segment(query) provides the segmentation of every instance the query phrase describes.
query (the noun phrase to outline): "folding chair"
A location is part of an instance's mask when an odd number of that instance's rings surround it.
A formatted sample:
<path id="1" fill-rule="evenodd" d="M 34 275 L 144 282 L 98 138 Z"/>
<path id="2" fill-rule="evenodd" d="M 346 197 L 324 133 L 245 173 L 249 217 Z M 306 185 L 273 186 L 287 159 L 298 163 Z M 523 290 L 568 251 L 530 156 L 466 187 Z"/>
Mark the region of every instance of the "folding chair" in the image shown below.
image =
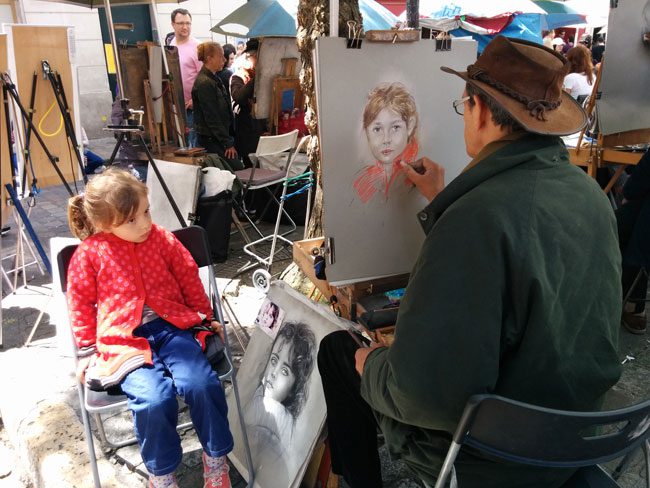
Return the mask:
<path id="1" fill-rule="evenodd" d="M 239 394 L 225 322 L 220 302 L 208 239 L 206 232 L 203 228 L 196 226 L 190 226 L 173 232 L 176 237 L 189 251 L 199 267 L 208 269 L 208 295 L 210 299 L 214 315 L 224 328 L 226 359 L 223 363 L 223 370 L 218 371 L 218 375 L 221 382 L 231 380 L 240 420 L 240 425 L 243 435 L 249 475 L 249 487 L 253 487 L 254 477 L 252 459 L 241 408 Z M 120 441 L 113 441 L 107 438 L 101 415 L 118 410 L 124 410 L 127 406 L 127 397 L 117 388 L 99 392 L 88 389 L 83 383 L 78 382 L 77 387 L 86 440 L 89 452 L 95 487 L 101 488 L 94 448 L 94 443 L 90 425 L 89 414 L 93 414 L 102 442 L 113 448 L 117 448 L 136 443 L 136 437 Z M 67 291 L 67 271 L 71 258 L 78 245 L 69 245 L 61 250 L 57 256 L 57 264 L 63 292 Z M 179 430 L 192 426 L 191 421 L 177 426 Z M 76 345 L 73 339 L 73 344 L 76 353 Z"/>
<path id="2" fill-rule="evenodd" d="M 494 395 L 475 395 L 468 400 L 439 475 L 435 488 L 442 488 L 452 472 L 454 462 L 462 446 L 469 446 L 493 457 L 516 463 L 553 468 L 580 468 L 563 488 L 612 488 L 620 486 L 598 465 L 621 457 L 639 447 L 644 449 L 646 465 L 646 486 L 650 488 L 649 474 L 650 467 L 649 444 L 650 430 L 650 400 L 629 407 L 607 412 L 578 412 L 558 410 L 535 406 Z M 451 477 L 451 486 L 455 486 L 455 477 Z"/>
<path id="3" fill-rule="evenodd" d="M 311 195 L 311 172 L 294 177 L 290 177 L 292 167 L 298 155 L 309 139 L 308 135 L 302 138 L 296 147 L 298 129 L 289 133 L 277 136 L 271 136 L 261 137 L 255 154 L 250 155 L 256 167 L 259 165 L 259 157 L 287 153 L 287 166 L 280 170 L 272 170 L 255 167 L 234 172 L 243 183 L 245 196 L 247 191 L 261 189 L 265 189 L 273 201 L 277 202 L 278 210 L 274 230 L 272 234 L 264 236 L 244 211 L 243 213 L 259 234 L 260 238 L 244 245 L 243 250 L 259 263 L 263 265 L 265 269 L 256 270 L 253 274 L 253 282 L 256 287 L 267 290 L 270 283 L 271 277 L 268 271 L 272 265 L 276 250 L 276 245 L 278 240 L 289 246 L 294 243 L 285 237 L 296 229 L 297 225 L 284 208 L 284 204 L 287 199 L 304 191 L 308 192 L 308 208 Z M 262 256 L 255 250 L 255 246 L 271 241 L 271 249 L 268 257 Z M 287 217 L 291 225 L 290 230 L 280 233 L 279 228 L 283 213 Z M 289 194 L 287 189 L 291 184 L 305 183 L 300 189 Z M 282 193 L 279 200 L 270 188 L 282 184 Z M 309 218 L 309 212 L 307 212 L 306 223 Z"/>

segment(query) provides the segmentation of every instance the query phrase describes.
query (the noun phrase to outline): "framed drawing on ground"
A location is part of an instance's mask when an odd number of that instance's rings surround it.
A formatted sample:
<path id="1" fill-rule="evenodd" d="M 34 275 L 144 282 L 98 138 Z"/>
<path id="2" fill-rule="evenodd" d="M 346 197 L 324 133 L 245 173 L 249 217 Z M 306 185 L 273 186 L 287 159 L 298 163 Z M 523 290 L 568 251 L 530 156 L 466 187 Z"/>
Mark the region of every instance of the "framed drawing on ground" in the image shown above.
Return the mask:
<path id="1" fill-rule="evenodd" d="M 255 474 L 255 487 L 282 488 L 299 486 L 325 421 L 326 409 L 320 378 L 316 364 L 318 346 L 322 338 L 329 333 L 341 329 L 339 319 L 326 308 L 311 301 L 282 282 L 274 281 L 258 315 L 258 321 L 266 321 L 267 310 L 275 308 L 280 312 L 273 320 L 274 338 L 269 335 L 267 323 L 258 325 L 247 348 L 237 375 L 244 420 L 251 449 Z M 233 392 L 228 395 L 229 420 L 234 439 L 234 448 L 229 457 L 239 472 L 247 476 L 245 451 Z"/>

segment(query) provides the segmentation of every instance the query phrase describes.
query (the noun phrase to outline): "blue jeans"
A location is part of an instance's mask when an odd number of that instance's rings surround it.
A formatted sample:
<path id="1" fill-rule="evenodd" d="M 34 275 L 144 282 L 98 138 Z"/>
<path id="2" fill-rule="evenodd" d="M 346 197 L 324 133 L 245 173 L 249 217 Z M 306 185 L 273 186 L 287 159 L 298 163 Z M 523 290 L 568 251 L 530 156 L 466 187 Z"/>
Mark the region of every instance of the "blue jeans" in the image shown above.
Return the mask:
<path id="1" fill-rule="evenodd" d="M 224 392 L 216 375 L 212 370 L 191 331 L 182 330 L 159 318 L 136 328 L 134 336 L 146 338 L 151 346 L 153 365 L 145 365 L 128 374 L 120 385 L 128 399 L 128 406 L 133 415 L 135 430 L 144 463 L 149 473 L 160 476 L 174 472 L 181 461 L 182 453 L 180 438 L 176 430 L 178 411 L 177 394 L 183 397 L 189 408 L 192 421 L 204 450 L 209 456 L 216 457 L 223 456 L 232 450 L 233 442 L 227 419 L 227 406 Z"/>
<path id="2" fill-rule="evenodd" d="M 193 148 L 198 146 L 197 138 L 197 134 L 194 128 L 194 117 L 192 109 L 186 109 L 186 115 L 187 127 L 189 128 L 189 132 L 187 137 L 187 141 L 188 147 Z"/>

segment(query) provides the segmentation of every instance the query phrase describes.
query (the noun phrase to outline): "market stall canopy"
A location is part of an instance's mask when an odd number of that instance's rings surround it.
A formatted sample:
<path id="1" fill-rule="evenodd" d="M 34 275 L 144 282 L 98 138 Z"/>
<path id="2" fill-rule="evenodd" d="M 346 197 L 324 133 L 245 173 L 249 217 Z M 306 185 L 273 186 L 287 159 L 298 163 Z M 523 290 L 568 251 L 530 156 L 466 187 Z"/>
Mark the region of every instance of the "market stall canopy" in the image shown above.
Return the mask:
<path id="1" fill-rule="evenodd" d="M 105 5 L 104 0 L 42 0 L 44 1 L 54 3 L 61 3 L 85 7 L 96 8 L 103 8 Z M 111 6 L 140 5 L 153 3 L 149 0 L 110 0 Z M 187 0 L 155 0 L 155 3 L 180 3 Z"/>
<path id="2" fill-rule="evenodd" d="M 240 37 L 259 37 L 272 36 L 295 37 L 297 30 L 297 14 L 299 0 L 251 0 L 232 12 L 210 30 L 214 32 L 225 35 Z M 390 11 L 374 0 L 359 0 L 359 6 L 363 19 L 363 30 L 389 29 L 396 24 L 397 19 Z"/>
<path id="3" fill-rule="evenodd" d="M 586 22 L 588 26 L 593 28 L 607 26 L 609 14 L 609 0 L 569 0 L 565 2 L 566 6 L 586 16 Z"/>
<path id="4" fill-rule="evenodd" d="M 420 17 L 425 18 L 438 19 L 453 18 L 463 16 L 468 16 L 480 18 L 490 18 L 506 14 L 524 13 L 539 14 L 546 14 L 544 10 L 531 0 L 420 0 L 419 7 Z M 406 19 L 406 10 L 398 18 L 402 20 Z"/>
<path id="5" fill-rule="evenodd" d="M 542 29 L 549 30 L 560 27 L 586 23 L 586 16 L 573 9 L 564 2 L 552 0 L 533 0 L 535 4 L 542 8 L 546 13 L 541 17 L 542 23 Z"/>

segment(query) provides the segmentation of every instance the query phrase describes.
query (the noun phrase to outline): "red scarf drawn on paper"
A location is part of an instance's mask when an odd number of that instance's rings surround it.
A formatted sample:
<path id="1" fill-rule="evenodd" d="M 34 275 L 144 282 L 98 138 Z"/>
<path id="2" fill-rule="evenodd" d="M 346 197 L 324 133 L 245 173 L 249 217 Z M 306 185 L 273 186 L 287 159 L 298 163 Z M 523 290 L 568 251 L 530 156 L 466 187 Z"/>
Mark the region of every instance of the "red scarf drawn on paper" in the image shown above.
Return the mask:
<path id="1" fill-rule="evenodd" d="M 416 137 L 413 137 L 402 152 L 392 162 L 388 171 L 384 164 L 376 160 L 374 164 L 367 166 L 359 177 L 354 181 L 353 186 L 358 196 L 362 203 L 366 203 L 374 197 L 380 190 L 388 199 L 389 190 L 399 175 L 406 173 L 401 165 L 402 161 L 407 164 L 412 164 L 415 160 L 419 150 L 419 146 Z M 404 179 L 405 186 L 410 186 L 411 184 L 407 179 Z"/>

